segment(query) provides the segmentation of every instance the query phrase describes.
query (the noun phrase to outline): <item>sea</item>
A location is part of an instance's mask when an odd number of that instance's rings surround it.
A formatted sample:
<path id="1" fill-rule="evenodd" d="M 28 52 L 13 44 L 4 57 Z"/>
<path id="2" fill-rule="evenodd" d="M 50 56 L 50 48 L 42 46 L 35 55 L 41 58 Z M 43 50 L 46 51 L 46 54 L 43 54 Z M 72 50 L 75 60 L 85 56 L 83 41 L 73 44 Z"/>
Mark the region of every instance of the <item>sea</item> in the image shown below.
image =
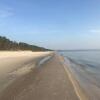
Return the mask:
<path id="1" fill-rule="evenodd" d="M 65 58 L 66 64 L 68 64 L 69 67 L 74 76 L 82 88 L 85 94 L 88 95 L 89 99 L 90 100 L 100 100 L 100 50 L 71 50 L 67 51 L 69 50 L 65 50 L 63 51 L 59 51 L 61 55 Z"/>

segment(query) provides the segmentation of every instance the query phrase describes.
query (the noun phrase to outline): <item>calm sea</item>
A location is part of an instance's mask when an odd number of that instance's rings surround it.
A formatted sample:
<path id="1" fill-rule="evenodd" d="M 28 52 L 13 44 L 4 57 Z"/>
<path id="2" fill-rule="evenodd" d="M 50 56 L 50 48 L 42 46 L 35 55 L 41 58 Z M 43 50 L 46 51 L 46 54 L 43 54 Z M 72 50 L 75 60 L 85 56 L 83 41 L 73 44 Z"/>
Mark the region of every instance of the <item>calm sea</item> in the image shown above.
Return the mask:
<path id="1" fill-rule="evenodd" d="M 68 63 L 71 70 L 75 76 L 75 77 L 80 84 L 81 88 L 82 87 L 86 93 L 90 98 L 90 100 L 100 100 L 100 51 L 61 51 L 63 52 L 59 52 L 65 57 L 67 63 Z"/>

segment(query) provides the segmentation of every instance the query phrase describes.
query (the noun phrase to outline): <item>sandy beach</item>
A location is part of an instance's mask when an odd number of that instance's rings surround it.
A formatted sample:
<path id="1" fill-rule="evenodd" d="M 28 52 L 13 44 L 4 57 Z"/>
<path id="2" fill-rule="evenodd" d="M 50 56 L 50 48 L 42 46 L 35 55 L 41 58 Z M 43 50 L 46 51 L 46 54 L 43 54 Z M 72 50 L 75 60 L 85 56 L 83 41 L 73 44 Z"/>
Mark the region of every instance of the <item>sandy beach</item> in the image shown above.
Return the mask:
<path id="1" fill-rule="evenodd" d="M 39 61 L 44 58 L 50 55 L 52 53 L 48 52 L 37 52 L 23 51 L 15 52 L 3 51 L 1 52 L 0 53 L 0 92 L 5 88 L 14 80 L 18 77 L 23 76 L 21 75 L 25 75 L 25 74 L 30 72 L 32 68 L 34 68 Z"/>
<path id="2" fill-rule="evenodd" d="M 27 52 L 13 52 L 15 53 L 9 52 L 0 52 L 0 59 L 3 61 L 0 61 L 0 88 L 2 88 L 2 90 L 0 94 L 0 100 L 79 100 L 79 99 L 71 81 L 70 80 L 67 73 L 66 72 L 59 58 L 55 53 L 49 52 Z M 4 84 L 5 83 L 7 84 Z"/>

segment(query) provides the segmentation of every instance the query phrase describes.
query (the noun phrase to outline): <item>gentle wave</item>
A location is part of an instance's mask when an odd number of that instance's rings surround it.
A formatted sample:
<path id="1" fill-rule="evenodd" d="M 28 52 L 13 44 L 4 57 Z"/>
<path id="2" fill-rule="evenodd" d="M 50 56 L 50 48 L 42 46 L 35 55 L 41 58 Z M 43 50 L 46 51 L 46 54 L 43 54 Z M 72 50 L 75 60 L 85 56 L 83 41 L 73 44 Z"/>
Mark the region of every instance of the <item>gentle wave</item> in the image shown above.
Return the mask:
<path id="1" fill-rule="evenodd" d="M 100 92 L 100 51 L 94 52 L 88 52 L 90 51 L 86 52 L 82 51 L 83 52 L 60 52 L 65 58 L 65 59 L 69 61 L 69 65 L 71 70 L 80 84 L 80 85 L 84 90 L 86 94 L 87 94 L 90 99 L 88 100 L 100 100 L 100 94 L 99 96 Z"/>

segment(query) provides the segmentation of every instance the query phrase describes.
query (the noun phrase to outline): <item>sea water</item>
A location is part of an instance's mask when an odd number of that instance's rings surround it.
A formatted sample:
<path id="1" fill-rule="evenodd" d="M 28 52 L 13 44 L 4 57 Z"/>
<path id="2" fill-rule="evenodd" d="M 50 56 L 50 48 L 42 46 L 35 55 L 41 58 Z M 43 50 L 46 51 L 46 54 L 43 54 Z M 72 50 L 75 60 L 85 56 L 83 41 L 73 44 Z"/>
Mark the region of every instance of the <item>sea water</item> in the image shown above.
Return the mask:
<path id="1" fill-rule="evenodd" d="M 98 50 L 87 50 L 87 51 L 85 50 L 81 51 L 77 50 L 79 51 L 61 51 L 60 54 L 63 55 L 66 61 L 69 61 L 69 66 L 71 70 L 74 75 L 75 79 L 76 78 L 80 85 L 88 96 L 89 98 L 89 100 L 100 100 L 100 51 Z"/>

